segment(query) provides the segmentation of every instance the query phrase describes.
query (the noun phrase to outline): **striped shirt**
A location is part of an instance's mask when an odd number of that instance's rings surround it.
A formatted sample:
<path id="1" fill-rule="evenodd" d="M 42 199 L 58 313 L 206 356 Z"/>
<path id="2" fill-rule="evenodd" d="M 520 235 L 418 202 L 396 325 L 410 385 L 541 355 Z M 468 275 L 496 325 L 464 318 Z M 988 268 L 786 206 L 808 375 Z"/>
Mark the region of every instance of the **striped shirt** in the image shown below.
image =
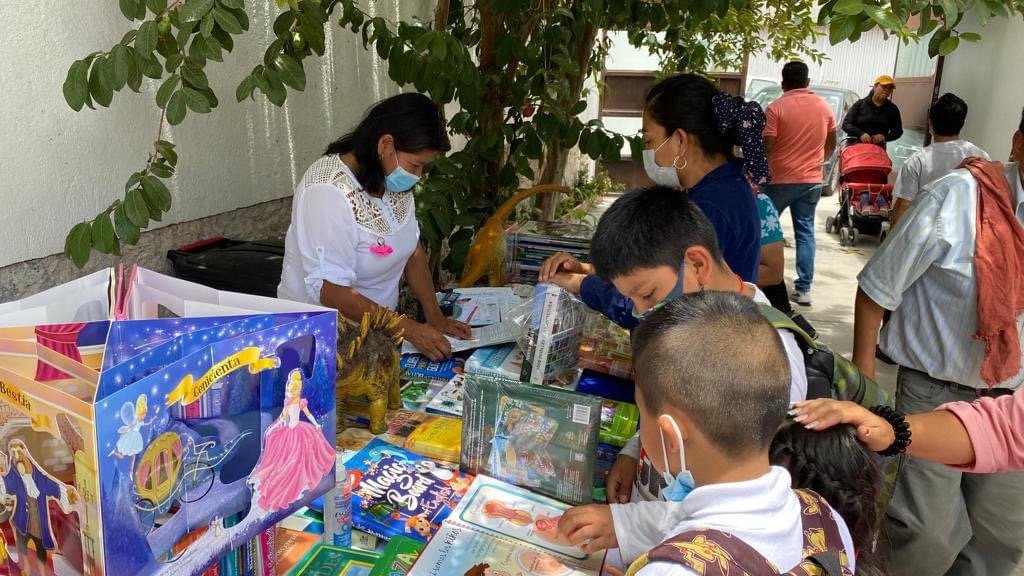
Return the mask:
<path id="1" fill-rule="evenodd" d="M 933 378 L 950 381 L 974 388 L 988 388 L 979 375 L 984 355 L 984 344 L 972 338 L 977 329 L 977 291 L 974 266 L 977 196 L 977 183 L 967 170 L 959 169 L 925 187 L 887 240 L 866 265 L 858 277 L 859 286 L 872 300 L 893 313 L 881 334 L 880 348 L 899 364 L 928 374 Z M 1024 189 L 1016 163 L 1006 165 L 1005 172 L 1013 194 L 1012 201 L 1018 221 L 1024 224 Z M 1016 389 L 1024 382 L 1024 370 L 996 387 Z M 1022 354 L 1024 354 L 1024 314 L 1017 321 L 1018 333 L 1022 334 Z"/>

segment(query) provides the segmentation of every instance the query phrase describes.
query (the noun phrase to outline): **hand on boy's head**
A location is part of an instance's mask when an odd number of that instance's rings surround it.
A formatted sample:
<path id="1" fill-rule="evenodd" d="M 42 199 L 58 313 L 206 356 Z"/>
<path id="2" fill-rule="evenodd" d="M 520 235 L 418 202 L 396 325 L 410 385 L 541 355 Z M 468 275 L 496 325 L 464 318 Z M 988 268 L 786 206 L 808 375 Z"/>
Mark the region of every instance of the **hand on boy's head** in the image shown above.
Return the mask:
<path id="1" fill-rule="evenodd" d="M 539 281 L 544 282 L 550 282 L 556 274 L 563 273 L 587 275 L 593 273 L 591 266 L 584 264 L 570 254 L 563 252 L 558 252 L 544 262 L 539 273 Z"/>
<path id="2" fill-rule="evenodd" d="M 624 504 L 629 502 L 632 490 L 632 486 L 637 474 L 638 461 L 636 459 L 621 453 L 608 473 L 606 483 L 607 499 L 609 503 L 620 503 Z"/>
<path id="3" fill-rule="evenodd" d="M 887 449 L 895 440 L 894 430 L 889 422 L 860 405 L 849 401 L 838 401 L 826 399 L 818 399 L 797 402 L 791 412 L 795 421 L 812 430 L 823 430 L 839 424 L 850 424 L 856 427 L 858 439 L 871 450 L 877 452 Z"/>
<path id="4" fill-rule="evenodd" d="M 600 550 L 618 547 L 611 510 L 610 506 L 593 504 L 575 507 L 567 511 L 560 519 L 558 529 L 558 534 L 561 539 L 566 539 L 574 546 L 578 547 L 587 554 Z"/>

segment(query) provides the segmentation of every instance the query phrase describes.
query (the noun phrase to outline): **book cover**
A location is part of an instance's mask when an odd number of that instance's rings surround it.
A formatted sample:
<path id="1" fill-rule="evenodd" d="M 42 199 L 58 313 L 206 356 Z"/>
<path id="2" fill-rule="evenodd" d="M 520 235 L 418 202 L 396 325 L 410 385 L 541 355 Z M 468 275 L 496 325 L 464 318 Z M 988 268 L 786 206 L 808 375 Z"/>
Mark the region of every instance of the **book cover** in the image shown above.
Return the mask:
<path id="1" fill-rule="evenodd" d="M 380 435 L 381 439 L 431 459 L 454 463 L 458 462 L 460 455 L 462 421 L 458 418 L 436 414 L 398 410 L 390 421 L 387 433 Z"/>
<path id="2" fill-rule="evenodd" d="M 378 558 L 377 554 L 363 551 L 324 545 L 318 545 L 296 566 L 289 576 L 318 576 L 325 575 L 350 576 L 369 576 Z"/>
<path id="3" fill-rule="evenodd" d="M 467 373 L 472 373 L 490 375 L 512 379 L 518 379 L 522 373 L 524 357 L 521 349 L 516 343 L 482 348 L 477 350 L 466 360 L 465 369 Z"/>
<path id="4" fill-rule="evenodd" d="M 433 362 L 427 358 L 419 354 L 403 354 L 401 360 L 400 366 L 403 373 L 413 376 L 421 376 L 430 378 L 449 379 L 457 373 L 462 371 L 464 360 L 457 358 L 453 358 L 439 362 Z"/>
<path id="5" fill-rule="evenodd" d="M 442 378 L 412 377 L 401 386 L 401 398 L 403 406 L 406 410 L 419 411 L 423 411 L 428 403 L 448 384 L 451 378 Z"/>
<path id="6" fill-rule="evenodd" d="M 382 553 L 370 576 L 405 576 L 412 568 L 424 548 L 425 544 L 416 540 L 396 535 L 388 544 Z"/>
<path id="7" fill-rule="evenodd" d="M 486 476 L 479 476 L 469 492 L 437 534 L 424 549 L 409 576 L 443 575 L 448 576 L 503 574 L 514 576 L 596 576 L 600 571 L 603 553 L 585 554 L 557 536 L 558 520 L 569 506 L 562 503 Z"/>
<path id="8" fill-rule="evenodd" d="M 402 448 L 376 438 L 346 462 L 352 486 L 352 514 L 354 527 L 388 540 L 398 534 L 425 541 L 433 534 L 465 493 L 472 481 L 472 476 L 446 467 Z"/>
<path id="9" fill-rule="evenodd" d="M 527 323 L 527 336 L 524 351 L 524 362 L 520 380 L 534 384 L 553 384 L 564 385 L 573 379 L 569 375 L 575 373 L 579 350 L 579 344 L 586 318 L 585 306 L 578 300 L 562 288 L 549 284 L 538 284 L 532 303 L 532 310 Z"/>
<path id="10" fill-rule="evenodd" d="M 537 386 L 471 374 L 466 378 L 461 461 L 463 471 L 474 474 L 485 474 L 575 504 L 589 503 L 592 497 L 595 457 L 600 427 L 602 399 L 550 386 Z"/>
<path id="11" fill-rule="evenodd" d="M 465 376 L 462 374 L 457 374 L 427 403 L 424 409 L 427 412 L 435 414 L 447 415 L 461 418 L 463 411 L 464 390 Z"/>

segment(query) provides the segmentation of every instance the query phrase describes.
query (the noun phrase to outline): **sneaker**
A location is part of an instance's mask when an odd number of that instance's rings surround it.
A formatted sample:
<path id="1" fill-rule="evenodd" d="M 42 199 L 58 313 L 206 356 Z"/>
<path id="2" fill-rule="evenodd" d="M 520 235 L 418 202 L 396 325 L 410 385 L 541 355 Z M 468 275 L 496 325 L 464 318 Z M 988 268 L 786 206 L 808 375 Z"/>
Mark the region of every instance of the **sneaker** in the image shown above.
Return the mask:
<path id="1" fill-rule="evenodd" d="M 803 306 L 810 306 L 812 302 L 809 292 L 802 291 L 798 290 L 794 290 L 794 292 L 790 295 L 790 299 L 797 304 Z"/>

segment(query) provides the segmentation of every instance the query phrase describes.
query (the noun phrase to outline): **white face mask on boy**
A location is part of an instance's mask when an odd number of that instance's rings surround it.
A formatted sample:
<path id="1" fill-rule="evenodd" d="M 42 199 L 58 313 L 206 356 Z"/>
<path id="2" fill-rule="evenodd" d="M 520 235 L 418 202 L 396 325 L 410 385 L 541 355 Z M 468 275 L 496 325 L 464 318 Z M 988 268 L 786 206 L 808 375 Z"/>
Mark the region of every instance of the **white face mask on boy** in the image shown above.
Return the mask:
<path id="1" fill-rule="evenodd" d="M 673 417 L 663 413 L 658 420 L 665 418 L 671 423 L 678 445 L 681 471 L 673 477 L 670 470 L 663 430 L 659 427 L 659 433 L 661 437 L 661 448 L 663 456 L 664 466 L 662 473 L 663 478 L 667 485 L 662 491 L 665 500 L 671 502 L 682 502 L 695 488 L 695 480 L 686 466 L 685 451 L 681 432 Z"/>

